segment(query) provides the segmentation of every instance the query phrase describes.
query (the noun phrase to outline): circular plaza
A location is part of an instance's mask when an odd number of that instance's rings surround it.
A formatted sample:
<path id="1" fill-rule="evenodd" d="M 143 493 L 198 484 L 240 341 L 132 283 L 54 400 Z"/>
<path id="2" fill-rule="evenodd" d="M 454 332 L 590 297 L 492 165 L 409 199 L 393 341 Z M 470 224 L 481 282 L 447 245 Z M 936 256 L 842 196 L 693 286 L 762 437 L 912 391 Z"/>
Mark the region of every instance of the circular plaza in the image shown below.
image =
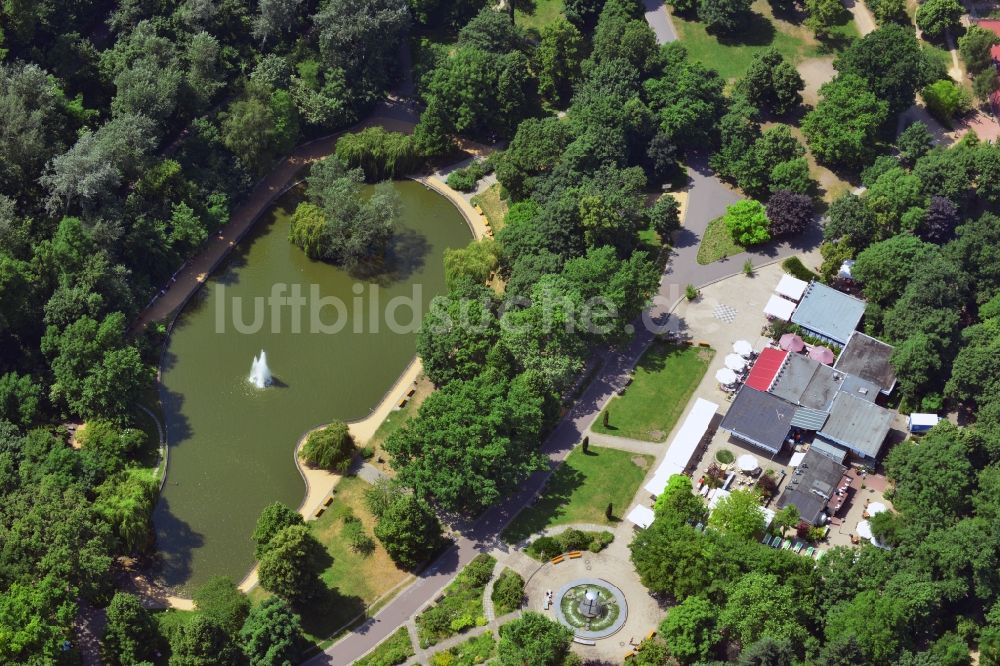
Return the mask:
<path id="1" fill-rule="evenodd" d="M 575 649 L 588 658 L 618 660 L 656 628 L 663 611 L 641 583 L 628 557 L 627 536 L 618 529 L 615 542 L 599 554 L 584 551 L 556 558 L 557 562 L 547 561 L 528 577 L 525 588 L 526 608 L 559 622 L 573 631 Z"/>

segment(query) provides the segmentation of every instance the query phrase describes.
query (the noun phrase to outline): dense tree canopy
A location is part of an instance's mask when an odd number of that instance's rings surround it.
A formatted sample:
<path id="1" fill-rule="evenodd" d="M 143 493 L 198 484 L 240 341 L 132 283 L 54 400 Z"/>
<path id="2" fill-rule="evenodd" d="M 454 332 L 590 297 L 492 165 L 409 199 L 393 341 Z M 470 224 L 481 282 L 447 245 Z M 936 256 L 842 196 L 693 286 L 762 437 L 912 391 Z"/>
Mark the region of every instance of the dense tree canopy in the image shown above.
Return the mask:
<path id="1" fill-rule="evenodd" d="M 855 168 L 867 162 L 880 126 L 888 117 L 889 107 L 885 97 L 881 97 L 871 90 L 869 82 L 849 70 L 820 87 L 820 103 L 803 118 L 802 129 L 813 153 L 818 159 L 831 164 Z"/>
<path id="2" fill-rule="evenodd" d="M 500 639 L 497 650 L 497 661 L 500 666 L 525 666 L 529 664 L 541 666 L 558 666 L 563 663 L 563 658 L 567 654 L 572 634 L 566 627 L 536 612 L 527 612 L 520 618 L 504 625 L 500 633 Z"/>
<path id="3" fill-rule="evenodd" d="M 468 380 L 455 379 L 434 393 L 421 405 L 418 418 L 410 421 L 390 436 L 385 445 L 403 482 L 414 487 L 419 495 L 448 510 L 475 512 L 489 505 L 540 465 L 536 450 L 544 419 L 543 398 L 527 374 L 509 382 L 488 371 Z"/>

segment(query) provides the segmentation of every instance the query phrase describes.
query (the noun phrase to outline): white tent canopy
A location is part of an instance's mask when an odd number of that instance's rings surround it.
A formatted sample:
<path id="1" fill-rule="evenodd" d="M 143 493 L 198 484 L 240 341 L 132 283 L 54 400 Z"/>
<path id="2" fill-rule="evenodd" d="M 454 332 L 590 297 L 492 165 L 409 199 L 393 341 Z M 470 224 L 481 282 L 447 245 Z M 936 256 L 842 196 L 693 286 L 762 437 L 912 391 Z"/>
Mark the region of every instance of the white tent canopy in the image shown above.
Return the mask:
<path id="1" fill-rule="evenodd" d="M 745 340 L 737 340 L 733 345 L 733 351 L 738 354 L 745 357 L 751 355 L 753 351 L 751 343 Z"/>
<path id="2" fill-rule="evenodd" d="M 626 519 L 641 528 L 646 528 L 654 522 L 655 515 L 653 510 L 643 505 L 637 505 L 627 514 Z"/>
<path id="3" fill-rule="evenodd" d="M 759 463 L 756 457 L 750 454 L 744 454 L 739 456 L 736 462 L 738 466 L 742 471 L 751 472 L 759 469 Z"/>
<path id="4" fill-rule="evenodd" d="M 763 310 L 766 315 L 788 321 L 795 309 L 796 304 L 787 299 L 777 295 L 771 295 L 768 302 Z"/>
<path id="5" fill-rule="evenodd" d="M 880 502 L 871 502 L 867 507 L 867 513 L 871 516 L 887 511 L 887 508 L 885 504 Z"/>
<path id="6" fill-rule="evenodd" d="M 783 275 L 775 289 L 775 293 L 797 302 L 801 299 L 809 283 L 787 274 Z"/>
<path id="7" fill-rule="evenodd" d="M 870 524 L 868 520 L 861 520 L 857 525 L 856 531 L 859 537 L 869 540 L 873 538 L 873 533 L 872 533 Z"/>
<path id="8" fill-rule="evenodd" d="M 737 381 L 738 378 L 734 372 L 727 368 L 721 368 L 716 372 L 715 377 L 718 382 L 725 385 L 731 384 Z"/>
<path id="9" fill-rule="evenodd" d="M 805 452 L 797 452 L 791 455 L 789 463 L 790 467 L 794 468 L 799 466 L 803 460 L 806 454 Z"/>
<path id="10" fill-rule="evenodd" d="M 670 476 L 684 473 L 698 447 L 718 409 L 718 405 L 712 402 L 698 398 L 671 443 L 662 462 L 657 469 L 652 479 L 643 487 L 654 496 L 662 493 Z"/>
<path id="11" fill-rule="evenodd" d="M 734 371 L 738 371 L 742 370 L 747 366 L 747 362 L 743 357 L 735 353 L 727 355 L 724 360 L 726 367 Z"/>

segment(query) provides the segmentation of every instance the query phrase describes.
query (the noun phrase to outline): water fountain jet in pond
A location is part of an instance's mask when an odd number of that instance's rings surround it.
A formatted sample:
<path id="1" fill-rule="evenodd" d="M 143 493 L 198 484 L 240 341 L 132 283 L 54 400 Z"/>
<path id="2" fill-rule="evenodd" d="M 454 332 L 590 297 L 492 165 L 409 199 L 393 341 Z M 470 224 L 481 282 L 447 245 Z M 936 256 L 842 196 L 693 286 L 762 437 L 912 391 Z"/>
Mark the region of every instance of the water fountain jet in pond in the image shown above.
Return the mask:
<path id="1" fill-rule="evenodd" d="M 254 356 L 249 377 L 249 381 L 258 388 L 264 388 L 272 383 L 272 375 L 267 365 L 265 352 L 262 350 L 259 357 Z"/>

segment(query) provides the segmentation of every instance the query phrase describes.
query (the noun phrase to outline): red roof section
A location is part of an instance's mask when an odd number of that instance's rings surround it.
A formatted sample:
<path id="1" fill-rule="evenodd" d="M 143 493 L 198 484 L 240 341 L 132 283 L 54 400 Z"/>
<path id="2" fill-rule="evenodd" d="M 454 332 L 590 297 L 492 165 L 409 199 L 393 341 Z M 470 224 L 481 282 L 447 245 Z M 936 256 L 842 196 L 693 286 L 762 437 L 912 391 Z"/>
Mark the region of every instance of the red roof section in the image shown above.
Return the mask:
<path id="1" fill-rule="evenodd" d="M 751 370 L 745 383 L 749 387 L 763 392 L 767 391 L 787 356 L 788 352 L 783 350 L 771 348 L 765 348 L 758 357 Z"/>

